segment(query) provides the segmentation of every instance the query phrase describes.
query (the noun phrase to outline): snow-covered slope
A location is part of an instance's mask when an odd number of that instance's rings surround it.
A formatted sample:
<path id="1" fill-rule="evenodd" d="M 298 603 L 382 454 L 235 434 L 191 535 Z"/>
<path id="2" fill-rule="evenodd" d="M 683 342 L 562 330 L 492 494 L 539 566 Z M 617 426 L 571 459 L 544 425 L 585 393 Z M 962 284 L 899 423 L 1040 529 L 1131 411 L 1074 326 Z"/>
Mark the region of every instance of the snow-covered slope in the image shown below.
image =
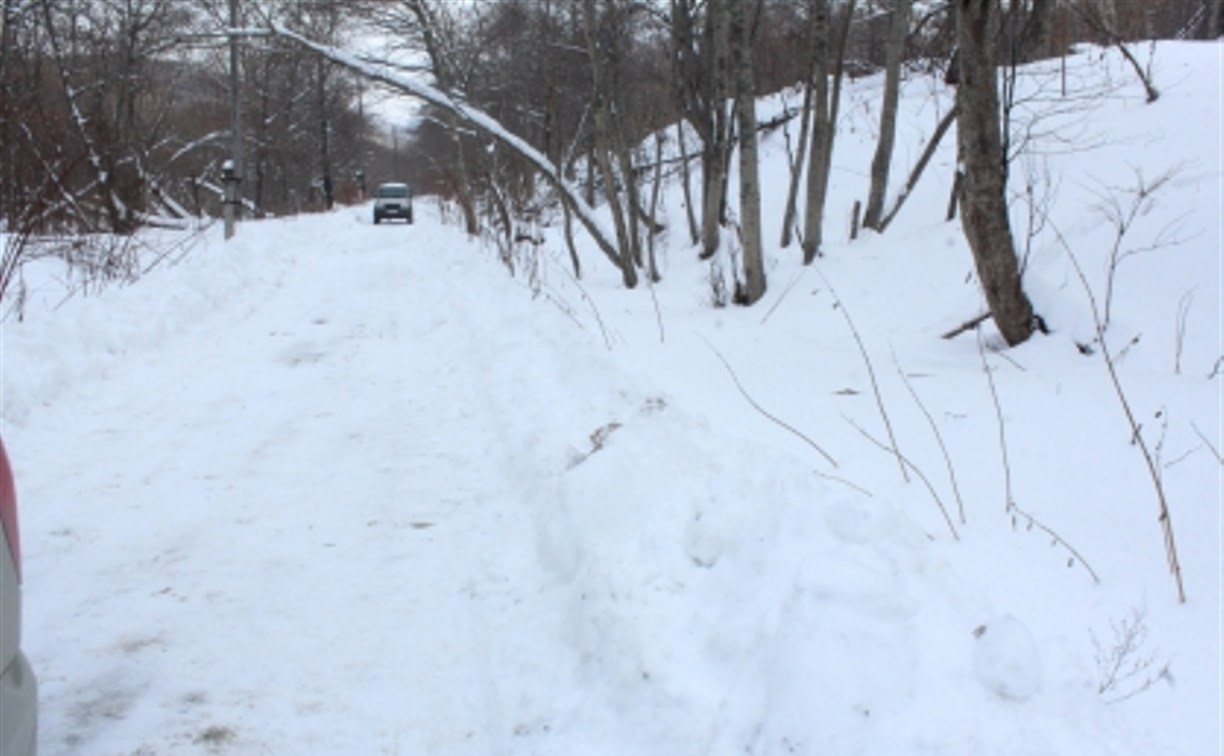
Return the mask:
<path id="1" fill-rule="evenodd" d="M 1058 95 L 1056 63 L 1025 78 L 1037 157 L 1013 165 L 1017 238 L 1026 240 L 1025 175 L 1048 202 L 1050 222 L 1033 240 L 1025 282 L 1054 333 L 998 354 L 992 334 L 938 338 L 983 306 L 958 225 L 942 221 L 954 152 L 949 138 L 889 233 L 846 241 L 849 207 L 866 192 L 878 78 L 849 85 L 833 174 L 826 255 L 809 269 L 775 245 L 786 183 L 785 136 L 775 131 L 762 146 L 770 291 L 752 310 L 709 306 L 708 269 L 686 245 L 680 192 L 669 186 L 660 285 L 628 293 L 589 242 L 581 289 L 568 276 L 562 242 L 521 250 L 513 279 L 491 249 L 465 238 L 422 199 L 416 226 L 370 225 L 368 208 L 246 224 L 228 245 L 213 228 L 180 264 L 159 266 L 139 284 L 60 304 L 50 271 L 28 270 L 34 293 L 23 320 L 2 324 L 3 434 L 19 478 L 26 558 L 26 646 L 41 677 L 42 753 L 1037 754 L 1205 754 L 1218 747 L 1220 694 L 1220 186 L 1220 46 L 1162 43 L 1154 63 L 1162 98 L 1149 106 L 1114 54 L 1088 51 L 1069 60 L 1069 97 Z M 1179 605 L 1165 561 L 1155 493 L 1093 339 L 1090 310 L 1056 227 L 1102 297 L 1114 227 L 1097 208 L 1169 173 L 1129 231 L 1118 268 L 1108 346 L 1148 443 L 1158 450 L 1189 600 Z M 908 84 L 894 184 L 898 186 L 950 96 L 926 79 Z M 908 471 L 864 436 L 889 443 L 873 389 L 872 371 Z M 1112 660 L 1122 663 L 1115 685 L 1101 692 Z M 1114 659 L 1128 627 L 1136 647 Z M 1008 486 L 1021 514 L 1005 512 Z"/>

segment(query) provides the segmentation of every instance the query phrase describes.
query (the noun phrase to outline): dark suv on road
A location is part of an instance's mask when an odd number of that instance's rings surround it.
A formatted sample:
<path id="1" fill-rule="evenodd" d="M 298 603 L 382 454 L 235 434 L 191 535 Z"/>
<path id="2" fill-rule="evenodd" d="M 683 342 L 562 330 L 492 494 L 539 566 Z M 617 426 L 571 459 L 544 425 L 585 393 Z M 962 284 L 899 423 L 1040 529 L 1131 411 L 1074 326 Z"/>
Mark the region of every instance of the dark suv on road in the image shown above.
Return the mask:
<path id="1" fill-rule="evenodd" d="M 385 219 L 394 218 L 400 218 L 406 220 L 409 224 L 413 223 L 413 211 L 411 190 L 406 183 L 383 183 L 377 189 L 373 211 L 373 221 L 376 225 Z"/>

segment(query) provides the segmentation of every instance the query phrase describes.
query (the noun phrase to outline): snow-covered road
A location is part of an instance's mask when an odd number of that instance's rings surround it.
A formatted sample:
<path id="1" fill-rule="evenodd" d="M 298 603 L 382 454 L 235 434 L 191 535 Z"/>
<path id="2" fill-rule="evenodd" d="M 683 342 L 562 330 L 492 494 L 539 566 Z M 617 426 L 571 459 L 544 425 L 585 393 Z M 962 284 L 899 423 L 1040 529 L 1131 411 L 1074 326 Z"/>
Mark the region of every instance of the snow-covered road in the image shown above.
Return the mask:
<path id="1" fill-rule="evenodd" d="M 448 250 L 417 228 L 368 225 L 345 213 L 328 221 L 345 227 L 333 246 L 281 238 L 255 250 L 270 257 L 253 279 L 155 346 L 125 355 L 73 397 L 41 412 L 39 427 L 22 437 L 22 456 L 40 458 L 25 480 L 31 646 L 56 652 L 41 659 L 46 753 L 168 752 L 197 740 L 257 752 L 336 753 L 379 752 L 489 751 L 488 733 L 514 730 L 516 723 L 499 723 L 498 685 L 556 674 L 554 614 L 537 599 L 547 581 L 537 573 L 529 529 L 505 526 L 509 518 L 524 517 L 523 487 L 509 487 L 497 470 L 526 439 L 491 413 L 488 366 L 515 349 L 523 331 L 512 322 L 479 322 L 490 289 L 472 281 L 494 273 L 471 249 Z M 52 584 L 75 595 L 42 602 L 39 589 Z M 54 501 L 34 501 L 44 491 L 56 492 Z M 327 228 L 310 218 L 308 235 Z"/>

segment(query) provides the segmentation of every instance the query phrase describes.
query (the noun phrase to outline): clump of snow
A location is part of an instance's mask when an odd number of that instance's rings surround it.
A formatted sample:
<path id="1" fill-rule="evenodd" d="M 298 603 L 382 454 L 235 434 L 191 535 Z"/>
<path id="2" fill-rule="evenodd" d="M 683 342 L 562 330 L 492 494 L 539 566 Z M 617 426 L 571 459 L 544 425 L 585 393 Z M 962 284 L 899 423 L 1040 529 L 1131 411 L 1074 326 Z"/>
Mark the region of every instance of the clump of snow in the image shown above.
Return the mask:
<path id="1" fill-rule="evenodd" d="M 1026 625 L 1018 619 L 1010 615 L 1001 615 L 974 629 L 973 666 L 979 682 L 993 692 L 1003 697 L 1016 700 L 1028 700 L 1040 690 L 1042 677 L 1041 660 L 1036 643 Z"/>

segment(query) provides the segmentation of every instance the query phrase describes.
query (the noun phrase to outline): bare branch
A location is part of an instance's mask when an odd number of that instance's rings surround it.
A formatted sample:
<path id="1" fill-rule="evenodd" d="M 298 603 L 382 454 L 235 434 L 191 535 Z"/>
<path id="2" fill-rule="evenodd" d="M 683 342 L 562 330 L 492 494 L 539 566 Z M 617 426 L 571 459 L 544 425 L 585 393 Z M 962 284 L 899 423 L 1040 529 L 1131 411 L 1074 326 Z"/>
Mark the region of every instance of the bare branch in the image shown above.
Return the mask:
<path id="1" fill-rule="evenodd" d="M 727 370 L 738 390 L 754 410 L 770 421 L 799 438 L 814 449 L 835 468 L 839 467 L 836 460 L 808 436 L 764 409 L 751 395 L 744 387 L 730 364 L 718 349 L 702 336 L 702 338 Z"/>
<path id="2" fill-rule="evenodd" d="M 951 457 L 938 426 L 915 390 L 898 362 L 894 352 L 894 364 L 901 379 L 926 419 L 939 446 L 944 459 L 952 489 L 957 502 L 959 520 L 962 524 L 966 523 L 964 502 L 960 492 L 959 487 Z"/>
<path id="3" fill-rule="evenodd" d="M 912 469 L 923 483 L 939 509 L 954 539 L 959 540 L 959 535 L 943 501 L 925 474 L 910 460 L 894 447 L 891 448 L 874 437 L 851 419 L 843 415 L 843 419 L 860 433 L 863 437 L 886 453 L 893 455 L 905 465 Z"/>
<path id="4" fill-rule="evenodd" d="M 1158 519 L 1161 525 L 1168 565 L 1175 581 L 1179 602 L 1185 603 L 1186 598 L 1172 522 L 1167 500 L 1155 459 L 1144 438 L 1119 379 L 1114 362 L 1105 343 L 1104 324 L 1090 285 L 1075 255 L 1058 227 L 1051 224 L 1057 237 L 1067 254 L 1088 298 L 1094 322 L 1096 334 L 1111 381 L 1132 432 L 1132 436 L 1143 457 L 1158 500 Z"/>
<path id="5" fill-rule="evenodd" d="M 879 387 L 874 368 L 860 335 L 851 317 L 830 281 L 818 268 L 814 268 L 834 298 L 834 308 L 838 309 L 850 330 L 867 369 L 877 407 L 884 423 L 892 448 L 896 456 L 903 480 L 908 483 L 909 479 L 904 461 L 894 434 L 890 419 L 885 407 Z"/>

